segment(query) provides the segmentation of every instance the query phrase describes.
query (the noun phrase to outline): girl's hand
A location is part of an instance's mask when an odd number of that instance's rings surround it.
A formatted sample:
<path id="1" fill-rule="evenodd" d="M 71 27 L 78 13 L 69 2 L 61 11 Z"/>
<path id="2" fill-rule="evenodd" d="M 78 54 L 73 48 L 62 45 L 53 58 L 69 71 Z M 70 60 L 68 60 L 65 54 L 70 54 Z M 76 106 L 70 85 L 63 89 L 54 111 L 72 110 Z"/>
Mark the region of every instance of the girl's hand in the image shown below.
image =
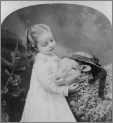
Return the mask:
<path id="1" fill-rule="evenodd" d="M 69 94 L 76 92 L 79 88 L 79 84 L 78 86 L 75 82 L 74 84 L 70 85 L 68 89 Z"/>

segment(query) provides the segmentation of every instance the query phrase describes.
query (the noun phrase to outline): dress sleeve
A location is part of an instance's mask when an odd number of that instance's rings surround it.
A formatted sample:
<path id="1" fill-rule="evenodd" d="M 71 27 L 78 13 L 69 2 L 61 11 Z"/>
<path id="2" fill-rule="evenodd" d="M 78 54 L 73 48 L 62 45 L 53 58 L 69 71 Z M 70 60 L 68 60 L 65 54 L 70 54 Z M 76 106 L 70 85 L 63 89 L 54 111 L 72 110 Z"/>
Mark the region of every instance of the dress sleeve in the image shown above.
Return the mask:
<path id="1" fill-rule="evenodd" d="M 55 83 L 55 73 L 50 73 L 50 70 L 54 68 L 51 67 L 51 65 L 49 65 L 45 63 L 45 64 L 42 62 L 37 62 L 39 63 L 34 66 L 35 68 L 36 66 L 37 72 L 37 78 L 40 83 L 41 86 L 47 91 L 58 94 L 65 96 L 68 96 L 68 86 L 57 86 Z"/>

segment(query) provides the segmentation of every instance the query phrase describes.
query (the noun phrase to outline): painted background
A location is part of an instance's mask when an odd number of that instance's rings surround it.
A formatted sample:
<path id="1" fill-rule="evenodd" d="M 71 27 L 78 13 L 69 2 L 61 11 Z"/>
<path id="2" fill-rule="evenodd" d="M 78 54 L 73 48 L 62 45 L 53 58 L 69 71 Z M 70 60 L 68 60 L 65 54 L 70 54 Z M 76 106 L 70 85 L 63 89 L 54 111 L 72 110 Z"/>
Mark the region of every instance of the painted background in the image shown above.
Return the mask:
<path id="1" fill-rule="evenodd" d="M 72 5 L 55 4 L 51 5 L 41 5 L 30 7 L 25 8 L 15 12 L 7 17 L 3 23 L 2 24 L 2 37 L 9 38 L 21 39 L 24 46 L 25 44 L 26 46 L 26 40 L 25 29 L 29 26 L 33 24 L 40 23 L 44 23 L 50 26 L 52 30 L 57 43 L 57 49 L 56 53 L 60 56 L 68 55 L 73 52 L 80 51 L 86 51 L 96 55 L 98 57 L 99 57 L 102 64 L 110 63 L 112 59 L 112 36 L 111 29 L 112 27 L 109 21 L 104 15 L 99 12 L 95 10 L 90 8 L 77 5 Z"/>

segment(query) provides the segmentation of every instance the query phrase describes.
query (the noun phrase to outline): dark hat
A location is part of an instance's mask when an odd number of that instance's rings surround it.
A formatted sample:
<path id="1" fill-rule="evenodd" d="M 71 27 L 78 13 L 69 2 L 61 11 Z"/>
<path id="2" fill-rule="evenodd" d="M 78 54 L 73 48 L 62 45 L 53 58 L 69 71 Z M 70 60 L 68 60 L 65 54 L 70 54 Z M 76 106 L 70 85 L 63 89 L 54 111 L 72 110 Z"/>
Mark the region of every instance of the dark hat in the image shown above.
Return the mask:
<path id="1" fill-rule="evenodd" d="M 77 52 L 73 54 L 72 54 L 71 58 L 78 61 L 82 62 L 87 63 L 96 67 L 101 68 L 102 68 L 102 67 L 99 62 L 99 59 L 94 56 L 92 56 L 92 55 L 85 52 Z"/>

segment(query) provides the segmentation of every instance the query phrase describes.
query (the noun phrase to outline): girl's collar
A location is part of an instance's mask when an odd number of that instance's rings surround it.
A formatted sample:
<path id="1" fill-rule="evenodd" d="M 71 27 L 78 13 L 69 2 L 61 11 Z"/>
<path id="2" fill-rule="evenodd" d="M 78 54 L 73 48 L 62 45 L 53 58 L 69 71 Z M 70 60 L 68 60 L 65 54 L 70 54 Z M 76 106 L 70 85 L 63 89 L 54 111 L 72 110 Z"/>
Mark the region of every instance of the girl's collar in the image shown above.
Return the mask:
<path id="1" fill-rule="evenodd" d="M 39 54 L 41 54 L 45 56 L 55 56 L 56 54 L 52 52 L 48 53 L 43 52 L 39 52 Z"/>
<path id="2" fill-rule="evenodd" d="M 38 53 L 36 57 L 38 56 L 39 59 L 44 59 L 47 58 L 45 59 L 52 58 L 58 58 L 56 54 L 53 53 L 49 55 L 48 54 Z"/>

